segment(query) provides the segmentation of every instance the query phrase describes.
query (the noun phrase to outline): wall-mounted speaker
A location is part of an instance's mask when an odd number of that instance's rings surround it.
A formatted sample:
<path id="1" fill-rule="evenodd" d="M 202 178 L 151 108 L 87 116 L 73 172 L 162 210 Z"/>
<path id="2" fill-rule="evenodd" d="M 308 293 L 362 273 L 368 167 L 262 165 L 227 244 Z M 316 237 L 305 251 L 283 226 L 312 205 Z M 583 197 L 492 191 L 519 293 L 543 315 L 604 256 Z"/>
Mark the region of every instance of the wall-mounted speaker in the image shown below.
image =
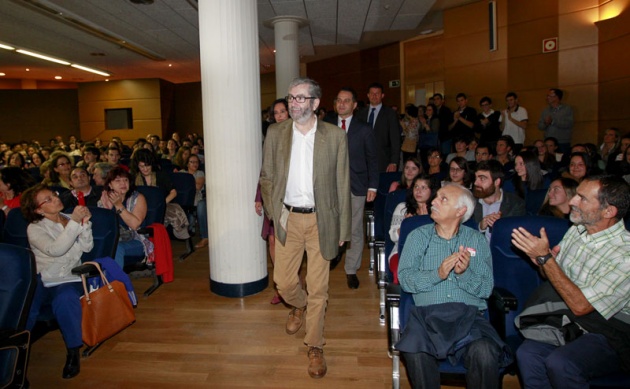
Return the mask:
<path id="1" fill-rule="evenodd" d="M 497 29 L 496 6 L 496 1 L 491 0 L 488 4 L 489 18 L 489 51 L 495 51 L 498 49 L 497 38 Z"/>

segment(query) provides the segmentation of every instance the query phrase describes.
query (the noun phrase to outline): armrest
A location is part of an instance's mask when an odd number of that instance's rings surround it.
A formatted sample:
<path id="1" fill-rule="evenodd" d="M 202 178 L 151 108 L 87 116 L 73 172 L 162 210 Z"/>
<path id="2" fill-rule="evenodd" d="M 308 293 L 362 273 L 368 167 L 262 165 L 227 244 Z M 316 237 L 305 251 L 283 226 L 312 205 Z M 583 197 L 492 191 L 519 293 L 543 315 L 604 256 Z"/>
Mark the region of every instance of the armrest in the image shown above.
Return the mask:
<path id="1" fill-rule="evenodd" d="M 90 264 L 83 264 L 72 269 L 71 272 L 72 274 L 82 276 L 80 275 L 85 275 L 87 278 L 92 277 L 99 276 L 99 273 L 97 269 L 94 265 Z"/>
<path id="2" fill-rule="evenodd" d="M 518 300 L 511 292 L 506 289 L 498 287 L 494 287 L 490 299 L 493 308 L 500 312 L 508 313 L 509 311 L 513 311 L 517 309 L 518 305 Z"/>
<path id="3" fill-rule="evenodd" d="M 152 227 L 148 226 L 144 227 L 142 227 L 137 230 L 137 231 L 139 234 L 148 235 L 149 237 L 153 237 L 154 235 L 154 230 Z"/>
<path id="4" fill-rule="evenodd" d="M 366 225 L 367 237 L 368 242 L 373 242 L 375 238 L 374 214 L 374 210 L 365 210 Z"/>

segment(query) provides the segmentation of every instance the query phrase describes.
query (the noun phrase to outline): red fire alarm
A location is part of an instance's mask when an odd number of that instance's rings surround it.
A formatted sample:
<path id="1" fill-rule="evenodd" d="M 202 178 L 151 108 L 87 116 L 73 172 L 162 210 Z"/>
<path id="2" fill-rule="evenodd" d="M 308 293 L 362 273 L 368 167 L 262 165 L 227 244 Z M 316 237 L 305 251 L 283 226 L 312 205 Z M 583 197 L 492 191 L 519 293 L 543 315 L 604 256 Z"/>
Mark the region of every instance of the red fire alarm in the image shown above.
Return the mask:
<path id="1" fill-rule="evenodd" d="M 554 52 L 558 51 L 558 37 L 553 37 L 555 38 L 551 38 L 543 39 L 542 44 L 542 52 L 545 53 Z"/>

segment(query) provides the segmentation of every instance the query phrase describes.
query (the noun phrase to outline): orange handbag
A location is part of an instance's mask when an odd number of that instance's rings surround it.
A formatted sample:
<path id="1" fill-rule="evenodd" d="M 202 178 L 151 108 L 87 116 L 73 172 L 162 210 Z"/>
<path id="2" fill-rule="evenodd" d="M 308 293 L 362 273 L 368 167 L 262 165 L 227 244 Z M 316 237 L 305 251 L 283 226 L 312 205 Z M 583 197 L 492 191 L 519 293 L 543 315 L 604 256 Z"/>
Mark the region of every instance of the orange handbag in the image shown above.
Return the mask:
<path id="1" fill-rule="evenodd" d="M 135 314 L 123 283 L 116 281 L 109 282 L 102 271 L 100 265 L 96 262 L 86 262 L 83 264 L 90 264 L 95 266 L 99 271 L 102 282 L 102 286 L 98 289 L 88 293 L 88 291 L 85 274 L 81 276 L 85 295 L 81 297 L 82 315 L 82 338 L 84 343 L 89 346 L 93 346 L 102 342 L 116 334 L 135 322 Z"/>

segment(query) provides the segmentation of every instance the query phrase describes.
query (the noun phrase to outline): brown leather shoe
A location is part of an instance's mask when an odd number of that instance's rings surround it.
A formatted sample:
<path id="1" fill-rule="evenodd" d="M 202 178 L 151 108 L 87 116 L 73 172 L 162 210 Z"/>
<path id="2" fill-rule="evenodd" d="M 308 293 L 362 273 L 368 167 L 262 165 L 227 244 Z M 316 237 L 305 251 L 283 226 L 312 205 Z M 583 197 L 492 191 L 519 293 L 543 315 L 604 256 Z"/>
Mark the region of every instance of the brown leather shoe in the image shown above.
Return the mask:
<path id="1" fill-rule="evenodd" d="M 199 242 L 199 243 L 195 245 L 195 248 L 199 249 L 204 248 L 208 246 L 208 240 L 209 239 L 205 238 L 200 241 Z"/>
<path id="2" fill-rule="evenodd" d="M 309 363 L 308 370 L 309 376 L 312 378 L 322 378 L 326 375 L 327 371 L 327 367 L 322 348 L 316 347 L 309 347 L 308 352 Z"/>
<path id="3" fill-rule="evenodd" d="M 303 323 L 304 315 L 306 308 L 293 308 L 289 314 L 286 324 L 286 330 L 287 334 L 292 335 L 296 333 L 301 327 Z"/>

